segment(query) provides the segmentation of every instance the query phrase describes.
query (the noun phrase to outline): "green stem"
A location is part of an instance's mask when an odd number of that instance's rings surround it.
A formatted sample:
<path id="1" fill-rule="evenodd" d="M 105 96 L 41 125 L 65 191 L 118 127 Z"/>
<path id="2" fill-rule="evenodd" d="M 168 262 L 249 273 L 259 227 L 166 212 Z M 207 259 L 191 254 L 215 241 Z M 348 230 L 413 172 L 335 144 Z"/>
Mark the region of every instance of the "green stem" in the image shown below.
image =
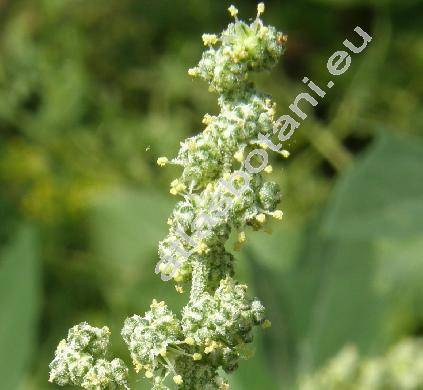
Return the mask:
<path id="1" fill-rule="evenodd" d="M 190 302 L 194 301 L 199 298 L 204 291 L 206 287 L 207 279 L 207 268 L 203 261 L 201 261 L 201 256 L 197 256 L 192 262 L 192 284 L 190 294 Z"/>

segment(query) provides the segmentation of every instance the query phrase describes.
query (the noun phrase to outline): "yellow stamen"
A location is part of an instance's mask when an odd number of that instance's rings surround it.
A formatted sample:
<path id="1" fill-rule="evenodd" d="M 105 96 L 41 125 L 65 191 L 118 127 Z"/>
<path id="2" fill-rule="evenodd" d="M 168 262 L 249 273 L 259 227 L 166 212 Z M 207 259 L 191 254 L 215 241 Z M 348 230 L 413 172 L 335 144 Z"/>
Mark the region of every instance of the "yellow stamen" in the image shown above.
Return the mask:
<path id="1" fill-rule="evenodd" d="M 204 254 L 209 252 L 209 248 L 208 247 L 205 243 L 201 242 L 201 244 L 200 242 L 197 248 L 197 253 L 200 254 Z"/>
<path id="2" fill-rule="evenodd" d="M 183 380 L 181 376 L 179 375 L 175 375 L 173 378 L 174 383 L 178 385 L 181 385 L 183 382 Z"/>
<path id="3" fill-rule="evenodd" d="M 270 174 L 273 170 L 273 167 L 271 165 L 267 165 L 269 166 L 266 166 L 264 170 L 265 172 Z"/>
<path id="4" fill-rule="evenodd" d="M 242 150 L 238 150 L 234 155 L 235 160 L 239 161 L 237 162 L 242 162 L 244 159 L 244 154 Z"/>
<path id="5" fill-rule="evenodd" d="M 214 34 L 203 34 L 202 37 L 204 45 L 207 46 L 216 44 L 218 41 L 218 37 Z"/>
<path id="6" fill-rule="evenodd" d="M 190 68 L 188 71 L 188 75 L 192 77 L 194 77 L 198 76 L 199 73 L 197 68 Z"/>
<path id="7" fill-rule="evenodd" d="M 213 120 L 213 116 L 209 115 L 211 114 L 208 114 L 208 113 L 204 115 L 202 122 L 203 124 L 207 125 L 211 124 Z"/>
<path id="8" fill-rule="evenodd" d="M 238 13 L 238 9 L 233 5 L 231 5 L 228 9 L 229 12 L 232 17 L 236 17 Z"/>
<path id="9" fill-rule="evenodd" d="M 238 236 L 238 242 L 240 243 L 244 243 L 246 240 L 246 235 L 244 231 L 241 231 Z"/>
<path id="10" fill-rule="evenodd" d="M 271 322 L 267 319 L 263 322 L 262 327 L 264 329 L 266 329 L 271 327 Z"/>
<path id="11" fill-rule="evenodd" d="M 194 353 L 192 356 L 194 361 L 198 361 L 202 359 L 202 355 L 199 353 Z"/>
<path id="12" fill-rule="evenodd" d="M 282 150 L 281 152 L 280 150 L 280 154 L 285 158 L 288 158 L 290 156 L 290 152 L 286 150 Z"/>
<path id="13" fill-rule="evenodd" d="M 195 340 L 191 337 L 187 337 L 184 341 L 186 344 L 191 346 L 195 344 Z"/>
<path id="14" fill-rule="evenodd" d="M 282 220 L 283 216 L 283 211 L 281 210 L 275 210 L 272 214 L 272 215 L 275 219 Z"/>
<path id="15" fill-rule="evenodd" d="M 162 167 L 166 165 L 169 161 L 167 157 L 159 157 L 157 160 L 157 164 Z"/>

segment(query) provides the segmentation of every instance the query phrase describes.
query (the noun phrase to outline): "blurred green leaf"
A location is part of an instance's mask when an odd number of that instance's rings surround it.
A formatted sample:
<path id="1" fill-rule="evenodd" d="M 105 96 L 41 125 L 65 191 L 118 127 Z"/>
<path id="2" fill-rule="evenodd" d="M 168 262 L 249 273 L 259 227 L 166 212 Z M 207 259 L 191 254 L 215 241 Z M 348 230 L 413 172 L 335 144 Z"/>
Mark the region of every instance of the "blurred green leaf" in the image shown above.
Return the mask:
<path id="1" fill-rule="evenodd" d="M 401 318 L 414 302 L 420 291 L 419 284 L 423 277 L 423 268 L 418 265 L 421 261 L 421 244 L 423 240 L 423 208 L 421 202 L 423 198 L 423 177 L 421 169 L 423 146 L 414 140 L 381 134 L 366 156 L 341 178 L 335 189 L 333 198 L 329 199 L 327 211 L 323 218 L 319 235 L 323 232 L 321 241 L 325 248 L 318 256 L 313 256 L 313 263 L 326 269 L 320 276 L 321 287 L 316 291 L 316 301 L 313 307 L 313 317 L 308 335 L 314 362 L 319 364 L 332 355 L 347 342 L 355 342 L 365 354 L 379 350 L 406 331 L 405 327 L 390 325 L 394 318 Z M 392 299 L 399 288 L 404 294 L 398 299 Z"/>
<path id="2" fill-rule="evenodd" d="M 185 298 L 175 292 L 172 282 L 165 283 L 154 272 L 155 266 L 158 260 L 157 250 L 159 241 L 166 236 L 168 228 L 166 221 L 170 214 L 173 204 L 172 197 L 158 192 L 126 189 L 104 193 L 94 201 L 90 218 L 91 244 L 92 250 L 100 262 L 100 266 L 105 268 L 103 290 L 108 298 L 112 310 L 120 312 L 125 316 L 130 315 L 133 311 L 141 312 L 147 309 L 153 298 L 161 300 L 165 299 L 171 306 Z"/>
<path id="3" fill-rule="evenodd" d="M 275 381 L 276 377 L 272 371 L 263 341 L 263 338 L 261 334 L 261 330 L 255 332 L 254 344 L 250 346 L 254 352 L 253 356 L 246 360 L 241 361 L 238 370 L 232 375 L 227 375 L 231 387 L 230 388 L 234 390 L 241 390 L 246 389 L 253 390 L 268 389 L 268 390 L 277 388 Z"/>
<path id="4" fill-rule="evenodd" d="M 15 236 L 3 250 L 0 256 L 0 343 L 1 347 L 0 356 L 0 367 L 1 387 L 5 389 L 17 389 L 22 380 L 34 347 L 35 338 L 38 328 L 38 323 L 40 303 L 40 276 L 37 235 L 33 228 L 25 225 L 20 227 Z"/>
<path id="5" fill-rule="evenodd" d="M 337 183 L 334 193 L 321 217 L 304 229 L 295 227 L 289 219 L 284 221 L 285 227 L 276 229 L 276 235 L 252 239 L 249 256 L 258 296 L 262 297 L 274 325 L 267 336 L 268 353 L 283 366 L 281 381 L 285 381 L 283 372 L 292 369 L 306 371 L 322 364 L 347 343 L 355 343 L 363 353 L 377 352 L 418 324 L 422 311 L 417 309 L 421 305 L 423 272 L 421 259 L 423 236 L 423 221 L 421 217 L 423 193 L 423 184 L 421 166 L 423 148 L 415 140 L 382 135 L 369 149 L 365 157 L 358 161 Z"/>
<path id="6" fill-rule="evenodd" d="M 398 237 L 406 237 L 417 232 L 423 233 L 423 145 L 417 140 L 402 138 L 383 134 L 368 152 L 366 157 L 355 165 L 346 175 L 341 178 L 329 202 L 327 215 L 323 225 L 323 230 L 326 235 L 335 238 L 361 239 L 365 240 L 383 236 Z"/>
<path id="7" fill-rule="evenodd" d="M 110 262 L 113 267 L 125 268 L 129 265 L 134 266 L 143 272 L 142 265 L 151 261 L 145 257 L 151 256 L 152 252 L 156 252 L 158 241 L 163 238 L 167 230 L 166 221 L 170 214 L 173 205 L 171 197 L 159 192 L 124 189 L 102 193 L 94 200 L 90 219 L 92 247 L 104 262 Z M 151 270 L 144 270 L 150 273 Z"/>

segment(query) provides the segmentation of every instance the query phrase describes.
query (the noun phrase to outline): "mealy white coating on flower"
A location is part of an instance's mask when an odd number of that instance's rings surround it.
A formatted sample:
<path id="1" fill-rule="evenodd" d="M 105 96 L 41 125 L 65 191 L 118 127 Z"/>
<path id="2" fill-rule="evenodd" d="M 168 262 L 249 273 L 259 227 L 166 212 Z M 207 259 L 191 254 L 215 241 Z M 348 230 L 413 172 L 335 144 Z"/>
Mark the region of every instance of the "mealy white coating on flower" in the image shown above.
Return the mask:
<path id="1" fill-rule="evenodd" d="M 265 319 L 263 306 L 259 300 L 248 296 L 247 287 L 234 280 L 234 258 L 225 245 L 232 231 L 240 231 L 238 245 L 246 241 L 245 227 L 249 226 L 256 230 L 264 228 L 267 215 L 280 219 L 281 211 L 275 209 L 281 198 L 278 184 L 264 180 L 261 173 L 247 173 L 243 161 L 250 151 L 260 145 L 260 135 L 273 133 L 275 106 L 270 97 L 257 91 L 248 80 L 249 73 L 271 69 L 277 62 L 284 49 L 286 37 L 271 26 L 265 26 L 259 17 L 264 11 L 264 5 L 260 2 L 256 19 L 250 25 L 238 19 L 238 11 L 233 5 L 228 10 L 235 19 L 221 35 L 204 34 L 202 38 L 207 47 L 197 67 L 190 69 L 188 73 L 209 83 L 210 90 L 218 93 L 219 115 L 206 114 L 202 120 L 206 127 L 201 133 L 182 142 L 178 155 L 173 159 L 159 157 L 156 163 L 160 166 L 174 164 L 182 167 L 182 175 L 171 182 L 170 193 L 181 197 L 169 219 L 169 234 L 159 245 L 160 262 L 155 269 L 168 279 L 173 278 L 180 292 L 182 283 L 191 282 L 190 297 L 179 318 L 170 311 L 164 303 L 154 301 L 144 316 L 135 315 L 126 319 L 121 334 L 129 349 L 135 370 L 151 380 L 153 390 L 165 390 L 170 386 L 188 390 L 225 390 L 230 387 L 218 374 L 220 369 L 230 373 L 237 368 L 239 360 L 247 357 L 247 344 L 253 341 L 252 330 L 257 325 L 270 326 L 270 321 Z M 72 384 L 91 389 L 123 384 L 122 368 L 114 360 L 110 363 L 104 360 L 108 340 L 104 335 L 95 340 L 71 337 L 59 345 L 55 360 L 51 364 L 52 380 L 61 385 Z M 86 344 L 90 347 L 79 347 Z"/>
<path id="2" fill-rule="evenodd" d="M 384 355 L 376 357 L 361 359 L 355 347 L 351 346 L 346 347 L 325 366 L 311 376 L 304 379 L 300 385 L 300 390 L 324 390 L 328 389 L 339 390 L 347 389 L 354 390 L 417 390 L 423 388 L 423 339 L 419 338 L 404 340 L 395 345 Z"/>
<path id="3" fill-rule="evenodd" d="M 246 347 L 253 340 L 252 329 L 259 324 L 270 326 L 270 321 L 265 321 L 264 308 L 260 301 L 248 296 L 247 287 L 234 280 L 233 255 L 224 247 L 232 231 L 240 230 L 240 243 L 246 240 L 244 229 L 249 226 L 256 230 L 264 227 L 267 215 L 280 219 L 281 211 L 276 209 L 281 197 L 278 184 L 264 180 L 261 173 L 247 173 L 243 163 L 245 156 L 260 143 L 260 134 L 273 134 L 275 106 L 270 97 L 257 91 L 247 79 L 250 72 L 266 70 L 275 65 L 284 49 L 284 35 L 270 26 L 264 26 L 259 17 L 249 25 L 237 19 L 237 8 L 230 7 L 229 12 L 236 18 L 220 36 L 208 34 L 203 35 L 203 42 L 208 46 L 197 67 L 190 69 L 189 75 L 203 79 L 210 84 L 210 90 L 217 91 L 220 113 L 216 115 L 205 114 L 203 122 L 206 126 L 203 132 L 182 142 L 178 155 L 168 163 L 182 166 L 182 175 L 171 183 L 171 194 L 182 196 L 169 219 L 169 234 L 159 245 L 159 270 L 177 283 L 191 282 L 190 300 L 183 309 L 180 321 L 166 311 L 170 322 L 169 327 L 158 328 L 139 317 L 135 317 L 142 330 L 136 331 L 125 325 L 123 332 L 135 361 L 136 368 L 145 370 L 157 389 L 165 388 L 165 378 L 171 378 L 182 389 L 227 389 L 229 385 L 217 375 L 220 368 L 229 373 L 236 369 Z M 258 16 L 264 11 L 262 3 L 258 8 Z M 133 324 L 134 319 L 129 319 L 127 324 Z"/>
<path id="4" fill-rule="evenodd" d="M 250 72 L 267 70 L 273 67 L 278 61 L 284 49 L 283 42 L 283 34 L 279 32 L 272 26 L 264 26 L 261 20 L 258 18 L 250 24 L 237 20 L 229 25 L 225 31 L 223 31 L 219 38 L 220 44 L 217 48 L 211 47 L 205 51 L 198 65 L 191 73 L 195 76 L 202 78 L 208 82 L 212 91 L 216 91 L 220 93 L 242 88 L 246 81 Z"/>
<path id="5" fill-rule="evenodd" d="M 157 364 L 156 361 L 159 356 L 166 355 L 168 347 L 175 347 L 182 335 L 181 329 L 179 321 L 163 302 L 153 301 L 148 312 L 142 317 L 135 315 L 133 317 L 127 318 L 121 333 L 124 340 L 127 344 L 135 366 L 140 369 L 144 366 L 150 367 L 150 370 L 154 370 Z"/>
<path id="6" fill-rule="evenodd" d="M 54 359 L 50 364 L 50 381 L 62 386 L 67 385 L 72 385 L 79 386 L 88 390 L 95 390 L 119 388 L 127 388 L 127 381 L 128 369 L 121 359 L 114 359 L 110 361 L 105 359 L 109 342 L 109 337 L 110 333 L 108 327 L 98 328 L 93 327 L 86 323 L 82 323 L 71 328 L 68 333 L 67 339 L 63 339 L 59 344 L 56 350 Z"/>
<path id="7" fill-rule="evenodd" d="M 230 172 L 238 161 L 236 154 L 245 149 L 255 141 L 257 141 L 260 133 L 265 134 L 271 132 L 273 128 L 275 108 L 269 97 L 259 93 L 250 86 L 246 86 L 240 91 L 236 91 L 219 99 L 219 104 L 222 111 L 216 116 L 211 117 L 207 126 L 203 132 L 182 142 L 178 156 L 170 162 L 183 167 L 183 173 L 179 180 L 189 188 L 200 190 L 212 181 L 218 178 L 225 172 Z"/>

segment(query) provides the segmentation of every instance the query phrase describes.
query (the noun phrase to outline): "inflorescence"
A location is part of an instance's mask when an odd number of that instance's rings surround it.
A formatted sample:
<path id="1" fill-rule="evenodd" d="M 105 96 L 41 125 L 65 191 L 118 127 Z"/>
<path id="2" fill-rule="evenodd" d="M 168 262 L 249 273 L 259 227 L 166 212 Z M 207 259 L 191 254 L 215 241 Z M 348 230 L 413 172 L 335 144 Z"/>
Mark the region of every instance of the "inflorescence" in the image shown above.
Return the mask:
<path id="1" fill-rule="evenodd" d="M 179 318 L 162 302 L 154 301 L 144 316 L 135 315 L 126 319 L 121 334 L 129 349 L 136 372 L 141 372 L 152 381 L 153 390 L 168 389 L 172 384 L 180 389 L 229 389 L 228 383 L 218 375 L 221 369 L 228 373 L 236 369 L 248 343 L 253 341 L 252 331 L 255 326 L 269 327 L 271 323 L 265 317 L 264 308 L 260 301 L 247 295 L 247 287 L 234 280 L 234 256 L 224 248 L 232 232 L 236 232 L 238 238 L 235 250 L 246 240 L 245 227 L 250 226 L 255 230 L 264 229 L 269 217 L 282 219 L 282 212 L 276 208 L 281 196 L 277 183 L 264 180 L 262 173 L 270 173 L 272 168 L 256 149 L 257 145 L 266 148 L 262 141 L 264 135 L 274 133 L 275 119 L 275 106 L 270 97 L 257 91 L 248 79 L 249 73 L 268 70 L 275 66 L 284 50 L 286 36 L 271 26 L 265 26 L 260 18 L 265 6 L 260 2 L 256 19 L 249 24 L 237 19 L 238 10 L 232 5 L 228 10 L 235 20 L 219 35 L 203 34 L 203 42 L 207 48 L 197 66 L 189 70 L 189 75 L 207 81 L 210 91 L 218 93 L 219 115 L 204 115 L 205 128 L 201 133 L 182 142 L 178 155 L 172 160 L 161 156 L 157 162 L 161 167 L 171 163 L 182 167 L 182 175 L 171 183 L 170 193 L 181 197 L 168 221 L 170 234 L 159 244 L 159 262 L 156 268 L 164 280 L 174 279 L 178 292 L 183 292 L 184 284 L 191 283 L 190 297 Z M 109 330 L 93 328 L 85 323 L 70 329 L 68 339 L 60 343 L 52 363 L 50 380 L 60 385 L 73 384 L 88 389 L 102 389 L 126 386 L 127 369 L 118 358 L 108 362 L 105 358 Z M 253 166 L 255 154 L 262 157 L 262 170 Z"/>

